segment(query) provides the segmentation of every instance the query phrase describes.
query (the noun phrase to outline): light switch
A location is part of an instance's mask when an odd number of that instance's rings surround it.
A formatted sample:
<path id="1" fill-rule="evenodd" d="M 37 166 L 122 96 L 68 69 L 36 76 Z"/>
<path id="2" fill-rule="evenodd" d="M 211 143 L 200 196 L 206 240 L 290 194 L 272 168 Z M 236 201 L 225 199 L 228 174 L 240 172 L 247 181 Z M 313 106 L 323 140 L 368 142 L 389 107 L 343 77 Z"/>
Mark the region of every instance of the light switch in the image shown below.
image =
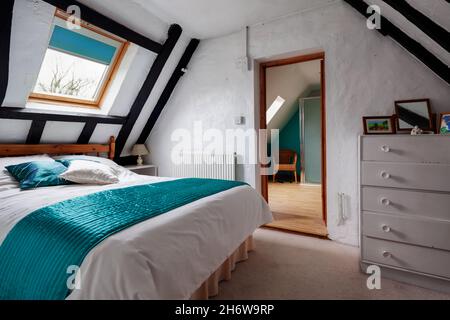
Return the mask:
<path id="1" fill-rule="evenodd" d="M 239 117 L 235 117 L 235 125 L 245 125 L 245 117 L 243 116 L 237 116 Z"/>

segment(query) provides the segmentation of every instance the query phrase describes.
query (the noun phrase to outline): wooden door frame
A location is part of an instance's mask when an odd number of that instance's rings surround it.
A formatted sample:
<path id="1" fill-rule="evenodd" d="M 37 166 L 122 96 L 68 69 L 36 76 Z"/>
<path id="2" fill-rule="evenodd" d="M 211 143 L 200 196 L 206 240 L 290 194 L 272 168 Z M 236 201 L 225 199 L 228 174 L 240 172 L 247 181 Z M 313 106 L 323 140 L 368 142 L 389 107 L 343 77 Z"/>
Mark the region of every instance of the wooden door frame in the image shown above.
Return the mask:
<path id="1" fill-rule="evenodd" d="M 321 120 L 322 142 L 321 148 L 322 154 L 321 172 L 322 174 L 322 204 L 323 220 L 327 226 L 327 186 L 326 137 L 326 92 L 325 69 L 325 52 L 319 52 L 310 54 L 297 56 L 289 58 L 274 60 L 260 63 L 259 67 L 260 97 L 260 129 L 267 129 L 266 118 L 266 90 L 267 86 L 266 79 L 266 74 L 267 68 L 287 65 L 317 60 L 320 60 L 321 70 Z M 261 192 L 264 198 L 268 201 L 268 175 L 261 175 Z"/>

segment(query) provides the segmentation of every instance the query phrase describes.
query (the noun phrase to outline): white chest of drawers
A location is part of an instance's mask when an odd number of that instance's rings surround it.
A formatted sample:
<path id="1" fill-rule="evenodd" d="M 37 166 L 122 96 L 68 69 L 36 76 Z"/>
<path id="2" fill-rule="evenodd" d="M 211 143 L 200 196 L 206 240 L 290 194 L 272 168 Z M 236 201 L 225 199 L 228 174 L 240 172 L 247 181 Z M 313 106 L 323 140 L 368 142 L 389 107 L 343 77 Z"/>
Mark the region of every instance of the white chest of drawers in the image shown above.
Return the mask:
<path id="1" fill-rule="evenodd" d="M 360 206 L 361 264 L 364 271 L 368 265 L 379 265 L 382 270 L 382 276 L 442 291 L 450 292 L 450 137 L 435 135 L 414 136 L 404 135 L 384 135 L 380 136 L 361 136 L 359 143 Z"/>

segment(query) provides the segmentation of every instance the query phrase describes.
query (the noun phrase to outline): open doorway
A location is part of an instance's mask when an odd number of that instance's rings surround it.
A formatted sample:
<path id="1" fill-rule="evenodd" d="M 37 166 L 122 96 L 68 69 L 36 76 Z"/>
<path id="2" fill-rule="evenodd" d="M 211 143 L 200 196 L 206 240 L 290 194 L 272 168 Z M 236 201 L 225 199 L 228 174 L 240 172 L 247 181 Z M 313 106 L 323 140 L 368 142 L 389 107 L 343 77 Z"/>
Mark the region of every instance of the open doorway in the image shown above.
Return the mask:
<path id="1" fill-rule="evenodd" d="M 326 220 L 326 143 L 325 118 L 325 95 L 324 52 L 285 59 L 266 62 L 260 64 L 260 112 L 261 116 L 260 123 L 261 129 L 279 129 L 279 155 L 278 172 L 272 176 L 262 176 L 262 193 L 268 202 L 274 215 L 274 221 L 268 227 L 309 234 L 323 237 L 327 236 Z"/>

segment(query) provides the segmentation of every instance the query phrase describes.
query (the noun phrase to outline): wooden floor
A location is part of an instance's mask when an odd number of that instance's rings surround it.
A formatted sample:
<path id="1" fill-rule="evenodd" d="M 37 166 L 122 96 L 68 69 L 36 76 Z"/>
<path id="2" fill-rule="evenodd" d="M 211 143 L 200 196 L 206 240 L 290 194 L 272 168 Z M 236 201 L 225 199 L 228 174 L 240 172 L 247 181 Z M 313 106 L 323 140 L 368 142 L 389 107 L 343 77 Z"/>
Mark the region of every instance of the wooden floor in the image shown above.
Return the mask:
<path id="1" fill-rule="evenodd" d="M 287 182 L 283 183 L 275 182 L 276 183 L 269 182 L 269 204 L 272 210 L 275 220 L 266 226 L 268 227 L 316 235 L 325 237 L 328 233 L 322 218 L 322 208 L 321 187 L 314 185 L 308 185 L 291 183 Z"/>

